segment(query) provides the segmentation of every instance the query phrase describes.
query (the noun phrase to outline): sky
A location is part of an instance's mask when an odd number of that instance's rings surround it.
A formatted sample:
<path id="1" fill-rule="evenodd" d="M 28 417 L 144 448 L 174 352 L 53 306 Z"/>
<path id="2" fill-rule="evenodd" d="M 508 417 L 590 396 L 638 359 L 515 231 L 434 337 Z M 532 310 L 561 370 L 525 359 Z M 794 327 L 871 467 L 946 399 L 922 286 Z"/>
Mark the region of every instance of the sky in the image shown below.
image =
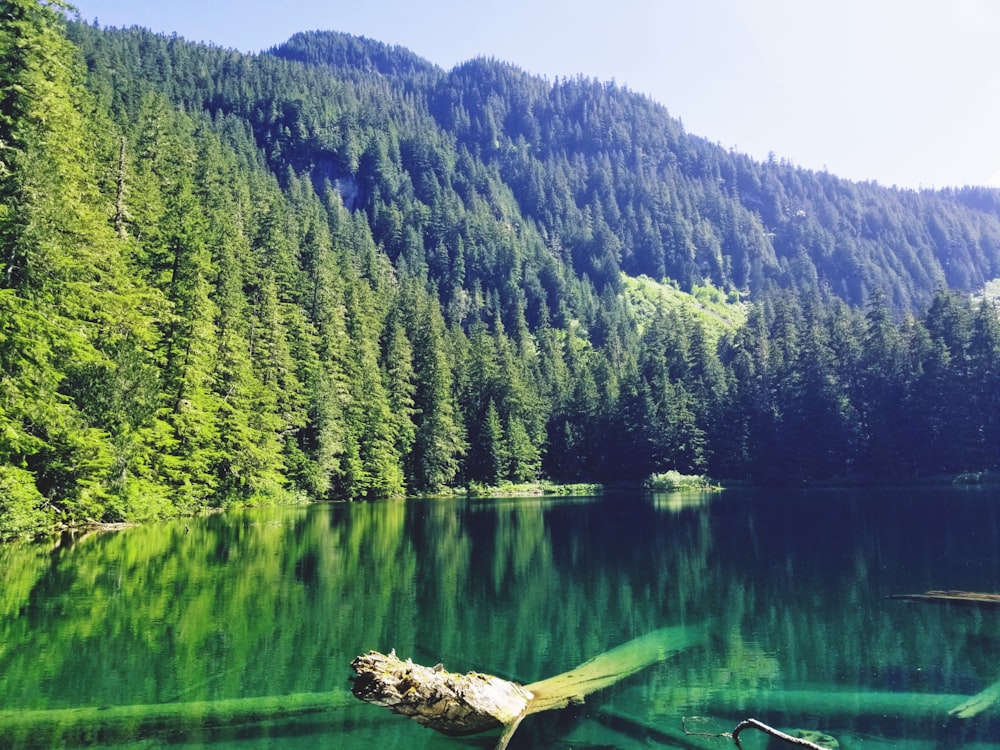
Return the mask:
<path id="1" fill-rule="evenodd" d="M 247 52 L 262 51 L 303 30 L 336 30 L 402 46 L 445 69 L 478 56 L 495 57 L 550 80 L 579 74 L 622 85 L 662 103 L 688 132 L 762 160 L 771 154 L 806 168 L 826 171 L 850 179 L 916 189 L 1000 184 L 1000 1 L 988 0 L 74 0 L 82 18 L 106 26 L 138 26 Z"/>

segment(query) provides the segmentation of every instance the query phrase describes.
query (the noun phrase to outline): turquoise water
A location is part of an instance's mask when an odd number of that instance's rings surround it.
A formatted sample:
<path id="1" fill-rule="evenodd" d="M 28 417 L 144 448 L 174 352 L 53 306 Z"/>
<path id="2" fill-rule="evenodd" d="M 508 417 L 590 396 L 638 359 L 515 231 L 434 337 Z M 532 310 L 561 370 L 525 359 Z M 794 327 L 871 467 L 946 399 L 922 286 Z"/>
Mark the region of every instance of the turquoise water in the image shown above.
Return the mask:
<path id="1" fill-rule="evenodd" d="M 619 495 L 581 499 L 446 500 L 255 509 L 89 536 L 57 545 L 0 547 L 0 747 L 84 746 L 282 748 L 492 748 L 498 734 L 450 739 L 350 696 L 350 661 L 371 648 L 461 672 L 474 669 L 527 683 L 557 674 L 630 639 L 666 626 L 685 626 L 699 643 L 589 698 L 585 705 L 526 718 L 510 748 L 733 747 L 730 740 L 684 736 L 682 729 L 722 733 L 749 716 L 779 727 L 823 730 L 845 747 L 970 747 L 1000 740 L 1000 711 L 991 707 L 969 720 L 948 716 L 949 708 L 1000 680 L 1000 609 L 898 601 L 889 595 L 945 588 L 1000 593 L 1000 492 L 936 487 L 920 490 L 757 492 L 731 490 L 715 495 Z M 206 706 L 252 707 L 251 711 L 205 722 Z M 745 747 L 766 747 L 764 736 L 747 733 Z"/>

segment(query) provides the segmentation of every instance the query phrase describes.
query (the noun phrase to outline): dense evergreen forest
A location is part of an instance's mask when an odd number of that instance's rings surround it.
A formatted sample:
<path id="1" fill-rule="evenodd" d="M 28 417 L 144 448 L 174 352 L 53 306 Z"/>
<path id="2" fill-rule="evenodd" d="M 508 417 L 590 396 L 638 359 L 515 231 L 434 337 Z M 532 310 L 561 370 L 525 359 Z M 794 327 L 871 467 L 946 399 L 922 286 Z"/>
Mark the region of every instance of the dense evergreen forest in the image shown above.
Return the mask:
<path id="1" fill-rule="evenodd" d="M 547 479 L 579 481 L 637 480 L 668 469 L 761 483 L 849 479 L 871 481 L 995 468 L 1000 457 L 1000 322 L 994 302 L 970 295 L 1000 274 L 1000 192 L 983 188 L 919 192 L 851 182 L 772 159 L 763 164 L 687 133 L 662 105 L 620 87 L 582 78 L 547 81 L 495 60 L 477 59 L 445 72 L 403 49 L 337 33 L 307 32 L 266 53 L 250 55 L 136 29 L 114 30 L 76 20 L 59 0 L 0 1 L 0 539 L 91 521 L 143 520 L 245 502 L 385 498 L 449 488 Z"/>

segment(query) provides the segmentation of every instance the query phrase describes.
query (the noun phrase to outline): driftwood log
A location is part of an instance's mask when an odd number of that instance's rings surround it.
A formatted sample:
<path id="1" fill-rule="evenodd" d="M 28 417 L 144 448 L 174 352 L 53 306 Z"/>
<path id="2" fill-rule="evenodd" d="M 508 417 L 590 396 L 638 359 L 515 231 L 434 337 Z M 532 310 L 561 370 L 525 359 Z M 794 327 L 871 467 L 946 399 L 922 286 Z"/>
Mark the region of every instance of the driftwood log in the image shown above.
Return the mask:
<path id="1" fill-rule="evenodd" d="M 559 675 L 524 686 L 495 676 L 474 672 L 463 674 L 449 672 L 440 665 L 428 667 L 399 659 L 393 650 L 387 655 L 373 651 L 355 658 L 351 665 L 356 673 L 352 693 L 361 700 L 382 706 L 447 735 L 465 735 L 505 727 L 496 749 L 504 749 L 523 718 L 532 714 L 581 702 L 587 695 L 610 686 L 650 665 L 664 660 L 673 654 L 701 643 L 707 638 L 708 628 L 703 625 L 696 627 L 671 627 L 658 630 L 628 642 Z"/>
<path id="2" fill-rule="evenodd" d="M 829 750 L 837 745 L 837 741 L 832 737 L 819 732 L 798 730 L 797 734 L 791 734 L 780 730 L 753 718 L 748 718 L 738 723 L 731 732 L 717 733 L 688 732 L 685 725 L 684 732 L 687 736 L 699 737 L 720 738 L 724 737 L 731 739 L 739 750 L 743 750 L 743 746 L 740 740 L 741 733 L 748 729 L 755 729 L 789 744 L 814 750 Z M 813 740 L 801 734 L 806 734 L 822 741 L 822 744 Z"/>
<path id="3" fill-rule="evenodd" d="M 934 603 L 958 604 L 985 607 L 1000 607 L 1000 594 L 992 593 L 973 592 L 958 590 L 932 590 L 923 593 L 911 594 L 893 594 L 888 597 L 892 599 Z"/>
<path id="4" fill-rule="evenodd" d="M 459 674 L 445 671 L 442 666 L 428 667 L 399 659 L 393 651 L 386 655 L 372 651 L 355 659 L 351 665 L 357 674 L 354 679 L 352 691 L 357 698 L 373 704 L 390 708 L 393 712 L 410 718 L 425 726 L 451 736 L 472 734 L 512 723 L 525 712 L 533 696 L 522 686 L 495 676 L 474 672 Z"/>

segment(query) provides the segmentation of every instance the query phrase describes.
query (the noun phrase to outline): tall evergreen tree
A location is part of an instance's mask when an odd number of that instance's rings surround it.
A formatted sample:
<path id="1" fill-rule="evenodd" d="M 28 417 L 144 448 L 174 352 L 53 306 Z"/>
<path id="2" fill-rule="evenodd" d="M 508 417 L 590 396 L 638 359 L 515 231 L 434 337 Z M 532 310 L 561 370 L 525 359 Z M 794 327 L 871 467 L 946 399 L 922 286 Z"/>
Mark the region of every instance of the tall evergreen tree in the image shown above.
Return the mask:
<path id="1" fill-rule="evenodd" d="M 143 385 L 130 392 L 137 382 L 148 383 L 145 352 L 154 339 L 147 315 L 157 308 L 157 299 L 132 276 L 110 222 L 110 204 L 101 194 L 97 153 L 110 144 L 101 135 L 115 130 L 92 109 L 92 102 L 82 87 L 84 71 L 63 33 L 62 3 L 9 0 L 0 19 L 0 198 L 0 304 L 5 309 L 0 321 L 0 473 L 11 507 L 0 508 L 0 536 L 33 529 L 53 508 L 70 521 L 101 516 L 112 486 L 121 478 L 122 450 L 116 451 L 112 430 L 135 429 L 144 418 Z M 96 389 L 103 392 L 109 404 L 127 409 L 121 418 L 102 413 L 84 402 Z"/>
<path id="2" fill-rule="evenodd" d="M 415 381 L 414 401 L 416 432 L 413 447 L 406 462 L 413 489 L 421 491 L 440 490 L 454 483 L 461 469 L 461 460 L 466 452 L 466 439 L 454 393 L 454 372 L 448 352 L 447 333 L 440 308 L 416 280 L 404 280 L 399 300 L 401 316 L 407 326 L 407 333 L 412 346 Z"/>

